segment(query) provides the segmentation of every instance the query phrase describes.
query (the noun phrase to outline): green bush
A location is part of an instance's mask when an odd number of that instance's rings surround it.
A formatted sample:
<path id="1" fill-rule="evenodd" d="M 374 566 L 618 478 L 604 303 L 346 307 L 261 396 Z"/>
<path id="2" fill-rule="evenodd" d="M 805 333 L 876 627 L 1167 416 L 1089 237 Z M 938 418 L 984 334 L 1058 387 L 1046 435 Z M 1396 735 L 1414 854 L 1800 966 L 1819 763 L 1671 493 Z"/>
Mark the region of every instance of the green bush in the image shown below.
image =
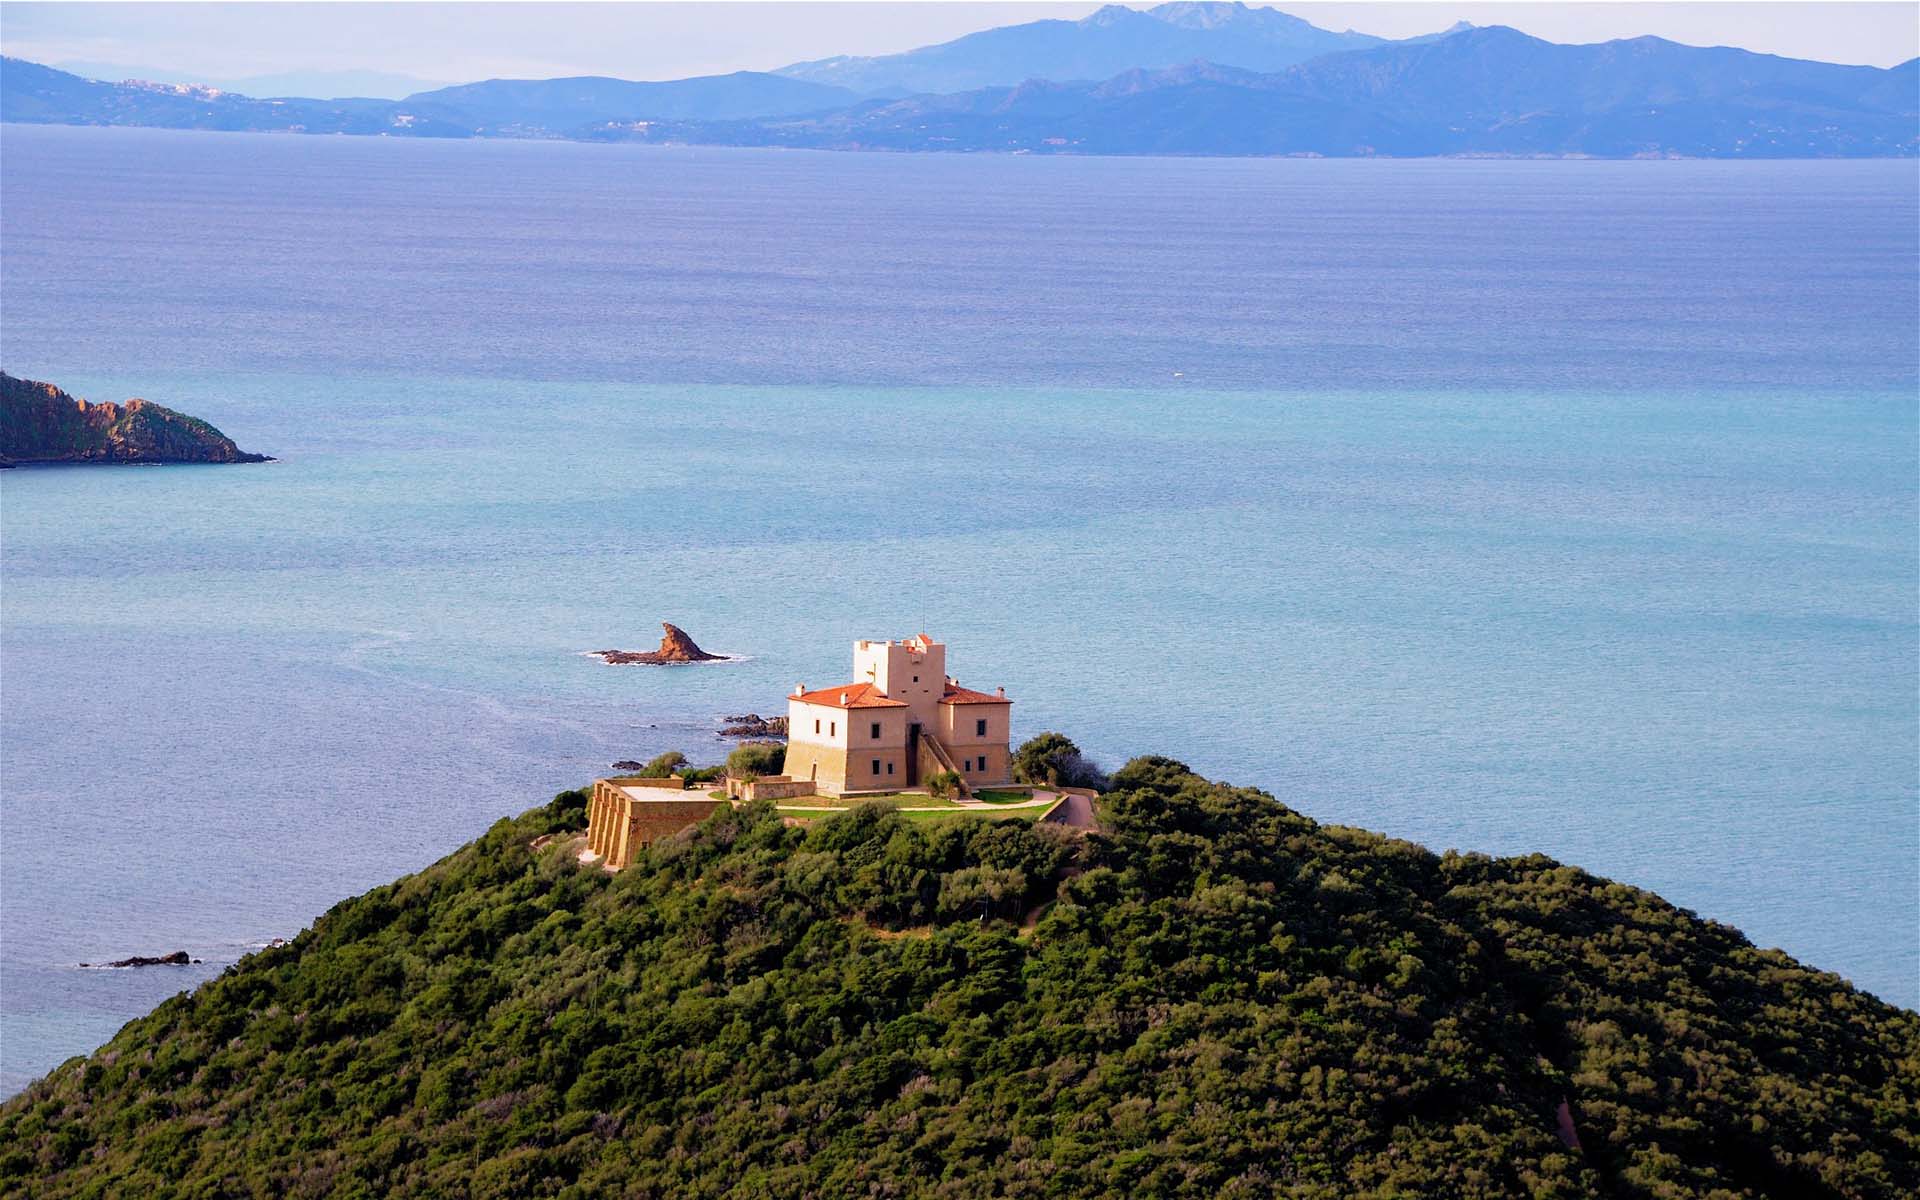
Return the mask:
<path id="1" fill-rule="evenodd" d="M 725 763 L 726 773 L 735 778 L 749 779 L 782 774 L 786 749 L 783 743 L 757 741 L 744 743 L 734 749 L 728 756 Z"/>
<path id="2" fill-rule="evenodd" d="M 685 767 L 688 761 L 684 753 L 676 750 L 662 753 L 649 760 L 637 774 L 641 778 L 668 778 Z"/>
<path id="3" fill-rule="evenodd" d="M 949 799 L 960 793 L 964 787 L 964 779 L 959 773 L 945 770 L 932 774 L 924 784 L 930 796 L 939 799 Z"/>
<path id="4" fill-rule="evenodd" d="M 1085 787 L 1103 791 L 1110 782 L 1094 763 L 1084 758 L 1078 747 L 1064 735 L 1056 732 L 1044 732 L 1027 740 L 1014 753 L 1010 767 L 1016 781 L 1042 786 Z"/>

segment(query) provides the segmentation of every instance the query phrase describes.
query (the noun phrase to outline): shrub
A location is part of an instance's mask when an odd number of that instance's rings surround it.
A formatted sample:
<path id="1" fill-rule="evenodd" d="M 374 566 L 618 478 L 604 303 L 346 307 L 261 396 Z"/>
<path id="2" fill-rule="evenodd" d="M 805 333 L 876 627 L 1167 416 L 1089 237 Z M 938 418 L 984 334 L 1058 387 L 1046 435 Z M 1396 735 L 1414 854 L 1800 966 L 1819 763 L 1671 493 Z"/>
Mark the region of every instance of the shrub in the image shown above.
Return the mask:
<path id="1" fill-rule="evenodd" d="M 1016 780 L 1034 785 L 1085 787 L 1103 791 L 1110 785 L 1107 777 L 1094 763 L 1084 757 L 1078 747 L 1062 733 L 1048 731 L 1039 734 L 1023 743 L 1013 755 L 1012 770 Z"/>
<path id="2" fill-rule="evenodd" d="M 681 751 L 666 751 L 654 757 L 637 773 L 640 778 L 667 778 L 686 765 L 688 760 Z"/>
<path id="3" fill-rule="evenodd" d="M 733 777 L 747 779 L 780 774 L 783 767 L 786 748 L 783 744 L 775 742 L 747 742 L 739 746 L 728 755 L 725 766 L 727 774 Z"/>
<path id="4" fill-rule="evenodd" d="M 958 793 L 964 785 L 963 776 L 951 771 L 942 771 L 932 775 L 926 782 L 926 787 L 930 795 L 940 799 L 948 799 Z"/>

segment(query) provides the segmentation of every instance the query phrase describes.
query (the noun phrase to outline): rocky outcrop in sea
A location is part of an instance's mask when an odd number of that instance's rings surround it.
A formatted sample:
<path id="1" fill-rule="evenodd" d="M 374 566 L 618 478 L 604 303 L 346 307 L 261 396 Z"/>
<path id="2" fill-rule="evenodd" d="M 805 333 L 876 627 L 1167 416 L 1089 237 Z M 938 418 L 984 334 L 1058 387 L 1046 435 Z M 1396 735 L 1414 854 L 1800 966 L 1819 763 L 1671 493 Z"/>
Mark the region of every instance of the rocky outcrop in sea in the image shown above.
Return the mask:
<path id="1" fill-rule="evenodd" d="M 723 738 L 751 740 L 785 739 L 788 735 L 788 718 L 784 716 L 766 718 L 753 713 L 722 717 L 723 723 L 718 735 Z"/>
<path id="2" fill-rule="evenodd" d="M 136 955 L 125 959 L 101 964 L 79 963 L 80 967 L 131 968 L 155 966 L 191 965 L 202 960 L 192 959 L 186 951 L 182 950 L 165 955 L 152 957 Z"/>
<path id="3" fill-rule="evenodd" d="M 22 379 L 0 372 L 0 467 L 26 463 L 255 463 L 273 461 L 267 456 L 245 452 L 209 423 L 143 399 L 130 399 L 124 404 L 87 402 L 49 383 Z"/>
<path id="4" fill-rule="evenodd" d="M 664 634 L 658 649 L 644 652 L 616 650 L 598 650 L 589 653 L 611 665 L 660 665 L 714 661 L 727 661 L 727 656 L 709 653 L 701 649 L 685 631 L 670 623 L 662 622 Z"/>

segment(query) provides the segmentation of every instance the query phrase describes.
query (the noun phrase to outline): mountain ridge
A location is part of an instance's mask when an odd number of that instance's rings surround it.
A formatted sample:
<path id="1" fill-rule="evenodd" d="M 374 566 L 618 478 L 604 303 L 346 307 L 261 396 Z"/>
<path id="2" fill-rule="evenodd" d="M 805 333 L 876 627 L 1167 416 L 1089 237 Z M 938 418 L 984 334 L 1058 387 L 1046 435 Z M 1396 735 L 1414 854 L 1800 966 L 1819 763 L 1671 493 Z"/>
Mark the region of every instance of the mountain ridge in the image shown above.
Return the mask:
<path id="1" fill-rule="evenodd" d="M 1275 70 L 1325 53 L 1382 45 L 1388 40 L 1350 30 L 1337 34 L 1270 7 L 1251 8 L 1243 3 L 1173 2 L 1143 11 L 1112 3 L 1077 21 L 1044 20 L 980 31 L 945 42 L 892 55 L 835 57 L 778 68 L 779 74 L 885 95 L 945 93 L 1016 84 L 1032 76 L 1063 81 L 1106 78 L 1130 68 L 1167 66 L 1199 58 L 1254 70 Z"/>
<path id="2" fill-rule="evenodd" d="M 1728 48 L 1695 48 L 1652 37 L 1574 46 L 1549 43 L 1504 26 L 1485 26 L 1434 39 L 1322 56 L 1279 72 L 1257 73 L 1205 62 L 1124 74 L 1101 82 L 1033 85 L 876 102 L 800 120 L 767 121 L 752 129 L 656 131 L 662 137 L 821 148 L 935 149 L 1053 153 L 1375 156 L 1785 157 L 1912 156 L 1920 144 L 1913 65 L 1884 69 L 1808 62 Z"/>
<path id="3" fill-rule="evenodd" d="M 766 72 L 649 83 L 590 76 L 555 80 L 494 80 L 419 93 L 404 101 L 257 99 L 179 85 L 100 84 L 17 59 L 0 62 L 0 120 L 31 122 L 452 137 L 495 136 L 847 150 L 999 152 L 1044 154 L 1403 157 L 1793 158 L 1912 157 L 1920 153 L 1920 58 L 1888 69 L 1798 60 L 1725 47 L 1693 47 L 1652 36 L 1576 45 L 1548 42 L 1503 26 L 1459 26 L 1442 34 L 1320 55 L 1273 72 L 1196 58 L 1161 67 L 1135 66 L 1091 81 L 1030 74 L 1009 84 L 960 91 L 860 97 L 847 89 Z M 1121 24 L 1145 15 L 1116 7 L 1107 19 Z"/>

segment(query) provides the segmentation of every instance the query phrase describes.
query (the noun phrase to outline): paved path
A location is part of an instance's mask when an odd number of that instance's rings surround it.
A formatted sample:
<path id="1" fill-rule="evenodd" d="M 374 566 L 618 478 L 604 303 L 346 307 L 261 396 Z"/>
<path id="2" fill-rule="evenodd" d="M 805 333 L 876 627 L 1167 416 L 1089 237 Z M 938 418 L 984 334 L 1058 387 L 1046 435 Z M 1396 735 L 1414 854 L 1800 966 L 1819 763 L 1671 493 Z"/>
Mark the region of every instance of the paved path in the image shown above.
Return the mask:
<path id="1" fill-rule="evenodd" d="M 1073 828 L 1090 829 L 1097 827 L 1090 797 L 1070 792 L 1066 794 L 1058 807 L 1041 819 L 1045 822 L 1066 825 Z"/>

